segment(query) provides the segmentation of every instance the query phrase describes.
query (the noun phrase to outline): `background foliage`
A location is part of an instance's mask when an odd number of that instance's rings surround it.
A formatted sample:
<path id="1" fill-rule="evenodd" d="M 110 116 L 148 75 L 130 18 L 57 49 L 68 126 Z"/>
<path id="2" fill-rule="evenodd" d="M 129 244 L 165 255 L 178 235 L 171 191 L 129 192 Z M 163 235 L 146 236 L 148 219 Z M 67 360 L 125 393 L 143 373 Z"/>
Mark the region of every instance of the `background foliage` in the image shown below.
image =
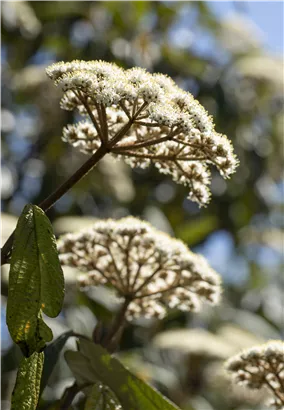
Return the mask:
<path id="1" fill-rule="evenodd" d="M 136 65 L 172 76 L 183 88 L 193 93 L 214 117 L 217 130 L 228 135 L 232 140 L 241 164 L 231 181 L 225 182 L 217 174 L 213 174 L 211 203 L 204 211 L 186 199 L 186 189 L 173 183 L 153 169 L 133 171 L 124 164 L 107 158 L 57 203 L 48 213 L 57 235 L 86 226 L 95 218 L 120 217 L 130 214 L 146 219 L 159 228 L 182 239 L 194 250 L 204 254 L 212 265 L 223 276 L 224 290 L 222 306 L 205 309 L 199 314 L 172 313 L 162 322 L 140 321 L 127 329 L 121 344 L 120 359 L 143 379 L 151 383 L 183 409 L 205 410 L 218 409 L 263 409 L 260 396 L 246 395 L 242 389 L 229 387 L 222 369 L 222 361 L 239 350 L 265 340 L 283 336 L 283 294 L 280 273 L 283 269 L 282 245 L 283 185 L 281 181 L 283 153 L 283 71 L 280 58 L 268 54 L 245 13 L 233 15 L 221 23 L 207 2 L 2 2 L 2 200 L 3 240 L 10 234 L 24 205 L 29 202 L 37 204 L 74 172 L 86 158 L 60 140 L 62 126 L 72 121 L 72 114 L 59 109 L 59 94 L 45 74 L 44 68 L 53 61 L 80 59 L 99 59 L 116 62 L 126 68 Z M 89 337 L 98 318 L 110 319 L 116 307 L 105 289 L 79 293 L 74 283 L 74 271 L 64 269 L 67 288 L 63 313 L 55 320 L 45 319 L 56 337 L 70 328 Z M 2 409 L 7 409 L 21 353 L 9 339 L 4 319 L 2 323 Z M 49 408 L 60 396 L 73 377 L 62 356 L 42 397 L 40 409 Z M 4 265 L 2 280 L 2 314 L 4 318 L 7 292 L 7 270 Z M 76 408 L 82 408 L 82 397 L 78 396 Z M 74 339 L 68 338 L 67 347 L 74 347 Z"/>

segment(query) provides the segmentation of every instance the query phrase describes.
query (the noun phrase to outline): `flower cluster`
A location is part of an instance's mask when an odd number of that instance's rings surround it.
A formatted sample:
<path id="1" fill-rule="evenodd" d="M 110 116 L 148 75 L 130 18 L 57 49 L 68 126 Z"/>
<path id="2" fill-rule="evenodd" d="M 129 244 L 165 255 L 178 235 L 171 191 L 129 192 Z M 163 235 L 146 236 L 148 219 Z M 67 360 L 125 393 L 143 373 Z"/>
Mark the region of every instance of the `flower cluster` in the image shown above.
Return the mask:
<path id="1" fill-rule="evenodd" d="M 267 389 L 264 387 L 257 390 L 245 389 L 241 385 L 234 383 L 227 371 L 225 370 L 221 361 L 210 361 L 204 370 L 204 375 L 205 389 L 213 391 L 213 394 L 222 398 L 224 408 L 232 408 L 253 409 L 257 408 L 262 410 L 263 406 L 261 407 L 267 399 Z"/>
<path id="2" fill-rule="evenodd" d="M 273 402 L 269 403 L 272 405 L 278 410 L 284 410 L 284 341 L 269 341 L 268 343 L 245 350 L 244 352 L 229 359 L 226 363 L 226 367 L 229 372 L 233 373 L 234 381 L 239 384 L 243 384 L 250 389 L 260 389 L 265 386 L 273 393 L 274 397 Z"/>
<path id="3" fill-rule="evenodd" d="M 194 254 L 188 249 L 184 243 L 156 230 L 147 223 L 131 216 L 117 221 L 113 220 L 98 221 L 90 228 L 77 233 L 64 235 L 59 241 L 58 247 L 61 264 L 78 268 L 82 272 L 87 272 L 78 278 L 81 286 L 96 286 L 102 284 L 110 285 L 115 288 L 119 296 L 129 301 L 126 313 L 128 319 L 136 318 L 141 316 L 163 318 L 166 313 L 166 306 L 186 311 L 199 310 L 202 300 L 214 304 L 218 303 L 221 291 L 220 279 L 217 273 L 213 271 L 202 256 Z"/>
<path id="4" fill-rule="evenodd" d="M 64 93 L 61 102 L 62 109 L 71 110 L 77 108 L 82 115 L 88 116 L 90 121 L 68 126 L 63 130 L 64 140 L 86 153 L 94 153 L 101 144 L 105 144 L 110 152 L 118 158 L 123 158 L 131 167 L 146 167 L 152 163 L 163 173 L 169 175 L 177 182 L 188 186 L 190 190 L 189 198 L 203 206 L 208 203 L 210 195 L 208 187 L 210 180 L 209 164 L 215 165 L 223 177 L 227 178 L 234 172 L 238 162 L 233 152 L 232 145 L 226 136 L 215 132 L 212 119 L 205 110 L 191 94 L 181 89 L 168 77 L 162 74 L 151 74 L 140 68 L 124 70 L 114 64 L 101 61 L 73 61 L 68 63 L 56 63 L 47 68 L 47 74 Z"/>

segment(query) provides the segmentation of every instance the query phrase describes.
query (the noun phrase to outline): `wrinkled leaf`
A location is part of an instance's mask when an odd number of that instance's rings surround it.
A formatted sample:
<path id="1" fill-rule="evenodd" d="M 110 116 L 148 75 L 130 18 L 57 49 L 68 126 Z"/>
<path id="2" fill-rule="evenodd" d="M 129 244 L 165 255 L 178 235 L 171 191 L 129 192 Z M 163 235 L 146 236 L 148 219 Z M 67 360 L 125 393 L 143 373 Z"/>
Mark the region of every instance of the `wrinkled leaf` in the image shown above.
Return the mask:
<path id="1" fill-rule="evenodd" d="M 52 332 L 42 320 L 41 311 L 51 317 L 55 317 L 60 313 L 64 296 L 64 279 L 58 256 L 55 239 L 50 222 L 43 211 L 37 206 L 29 204 L 25 206 L 17 224 L 11 260 L 7 308 L 7 324 L 12 338 L 21 348 L 25 356 L 29 356 L 35 351 L 39 351 L 45 346 L 45 342 L 52 340 Z"/>
<path id="2" fill-rule="evenodd" d="M 129 410 L 177 410 L 178 408 L 156 390 L 138 378 L 126 369 L 117 359 L 113 357 L 101 346 L 85 340 L 80 340 L 80 352 L 66 352 L 65 357 L 69 366 L 76 376 L 75 365 L 80 371 L 80 377 L 84 368 L 84 364 L 88 364 L 88 373 L 91 369 L 93 375 L 93 379 L 96 379 L 111 389 L 117 397 L 123 408 Z"/>
<path id="3" fill-rule="evenodd" d="M 41 380 L 40 393 L 41 394 L 45 387 L 47 383 L 58 360 L 60 353 L 69 337 L 73 335 L 73 331 L 67 331 L 61 335 L 51 343 L 48 345 L 44 351 L 44 363 L 42 376 Z"/>
<path id="4" fill-rule="evenodd" d="M 36 410 L 39 397 L 39 395 L 41 378 L 43 366 L 44 356 L 43 352 L 39 353 L 35 352 L 28 358 L 23 358 L 18 370 L 16 382 L 12 396 L 11 410 Z"/>

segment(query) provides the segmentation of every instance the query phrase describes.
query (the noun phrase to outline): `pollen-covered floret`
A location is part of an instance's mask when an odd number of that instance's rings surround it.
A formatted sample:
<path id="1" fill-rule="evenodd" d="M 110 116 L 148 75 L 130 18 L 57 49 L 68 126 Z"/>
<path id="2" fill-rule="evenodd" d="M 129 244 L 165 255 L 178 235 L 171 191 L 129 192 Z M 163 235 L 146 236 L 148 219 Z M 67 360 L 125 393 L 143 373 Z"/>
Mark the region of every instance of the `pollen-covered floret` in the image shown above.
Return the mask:
<path id="1" fill-rule="evenodd" d="M 210 267 L 202 256 L 192 253 L 183 242 L 172 238 L 163 233 L 158 231 L 145 222 L 132 217 L 116 220 L 97 221 L 92 227 L 75 234 L 67 234 L 59 240 L 58 247 L 61 263 L 64 265 L 76 267 L 84 274 L 79 277 L 80 287 L 95 286 L 106 284 L 113 286 L 120 297 L 127 298 L 129 303 L 126 315 L 129 320 L 141 316 L 163 318 L 166 313 L 166 307 L 175 308 L 186 311 L 194 311 L 199 310 L 203 301 L 213 304 L 217 304 L 219 300 L 221 291 L 220 277 Z"/>
<path id="2" fill-rule="evenodd" d="M 107 144 L 111 154 L 126 161 L 130 166 L 145 168 L 153 162 L 159 171 L 170 175 L 176 182 L 186 185 L 189 189 L 189 198 L 202 206 L 207 204 L 210 198 L 210 165 L 215 166 L 224 178 L 228 178 L 235 170 L 238 164 L 231 144 L 227 137 L 215 132 L 212 118 L 191 94 L 179 88 L 170 77 L 162 74 L 151 74 L 138 66 L 126 71 L 114 64 L 101 61 L 76 61 L 56 63 L 47 68 L 47 74 L 64 93 L 61 102 L 61 108 L 68 110 L 78 109 L 81 115 L 88 116 L 94 128 L 92 139 L 82 136 L 82 126 L 78 124 L 78 141 L 76 141 L 76 125 L 66 128 L 72 130 L 72 138 L 64 129 L 64 139 L 85 153 L 94 153 L 101 144 Z"/>
<path id="3" fill-rule="evenodd" d="M 284 342 L 279 340 L 280 341 L 270 341 L 263 345 L 252 347 L 229 359 L 226 363 L 225 367 L 232 375 L 235 382 L 243 385 L 250 389 L 260 389 L 266 386 L 274 395 L 274 399 L 269 403 L 278 410 L 283 410 L 284 406 Z"/>

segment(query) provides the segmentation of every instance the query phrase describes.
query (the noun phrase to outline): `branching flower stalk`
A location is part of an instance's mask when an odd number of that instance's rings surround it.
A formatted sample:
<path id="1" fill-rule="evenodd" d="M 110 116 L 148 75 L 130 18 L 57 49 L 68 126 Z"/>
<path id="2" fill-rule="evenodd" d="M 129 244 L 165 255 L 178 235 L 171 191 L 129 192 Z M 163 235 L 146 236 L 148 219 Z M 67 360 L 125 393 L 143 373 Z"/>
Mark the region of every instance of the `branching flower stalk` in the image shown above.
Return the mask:
<path id="1" fill-rule="evenodd" d="M 47 73 L 64 92 L 60 107 L 67 110 L 78 109 L 82 116 L 87 116 L 92 120 L 66 126 L 63 131 L 63 139 L 85 153 L 93 153 L 102 145 L 106 145 L 113 156 L 122 158 L 131 166 L 144 168 L 153 163 L 161 173 L 170 175 L 175 181 L 189 187 L 189 198 L 202 206 L 208 203 L 210 195 L 208 187 L 210 180 L 209 164 L 215 165 L 223 177 L 227 178 L 234 172 L 238 162 L 234 156 L 232 147 L 226 136 L 216 133 L 212 119 L 201 105 L 195 100 L 191 94 L 182 90 L 167 76 L 160 74 L 151 74 L 140 68 L 124 70 L 113 64 L 97 61 L 86 62 L 82 61 L 74 61 L 70 63 L 57 63 L 47 68 Z"/>
<path id="2" fill-rule="evenodd" d="M 229 359 L 226 363 L 225 367 L 232 375 L 234 381 L 238 384 L 243 385 L 249 389 L 258 390 L 265 386 L 272 393 L 274 397 L 269 404 L 277 410 L 284 410 L 284 342 L 279 340 L 280 341 L 270 341 L 263 345 L 253 347 Z"/>
<path id="3" fill-rule="evenodd" d="M 104 340 L 104 345 L 108 347 L 124 324 L 126 319 L 130 321 L 142 316 L 148 318 L 162 318 L 166 315 L 167 307 L 179 309 L 183 311 L 198 311 L 203 301 L 213 304 L 217 304 L 220 298 L 221 290 L 221 281 L 219 276 L 208 264 L 202 256 L 192 253 L 183 242 L 158 231 L 144 221 L 129 216 L 120 220 L 97 221 L 92 227 L 73 234 L 68 234 L 60 238 L 58 245 L 59 255 L 62 265 L 76 267 L 82 274 L 77 278 L 81 289 L 91 286 L 106 285 L 115 289 L 122 302 L 122 306 L 109 333 Z"/>
<path id="4" fill-rule="evenodd" d="M 231 144 L 227 137 L 215 132 L 212 119 L 201 105 L 195 100 L 191 94 L 182 90 L 168 77 L 162 74 L 151 74 L 140 68 L 125 70 L 114 64 L 101 61 L 74 61 L 66 63 L 62 62 L 53 64 L 46 69 L 47 74 L 64 93 L 61 102 L 61 108 L 67 110 L 77 109 L 81 115 L 87 119 L 76 124 L 68 125 L 63 129 L 63 140 L 71 144 L 82 152 L 92 155 L 80 169 L 39 205 L 45 212 L 77 182 L 89 172 L 103 156 L 109 153 L 119 159 L 123 159 L 132 167 L 148 167 L 151 163 L 163 174 L 170 175 L 175 182 L 186 185 L 189 189 L 189 198 L 202 206 L 206 205 L 210 198 L 210 175 L 209 164 L 214 165 L 224 178 L 228 178 L 235 170 L 238 164 Z M 12 235 L 4 245 L 1 252 L 2 264 L 8 261 L 13 241 Z"/>

